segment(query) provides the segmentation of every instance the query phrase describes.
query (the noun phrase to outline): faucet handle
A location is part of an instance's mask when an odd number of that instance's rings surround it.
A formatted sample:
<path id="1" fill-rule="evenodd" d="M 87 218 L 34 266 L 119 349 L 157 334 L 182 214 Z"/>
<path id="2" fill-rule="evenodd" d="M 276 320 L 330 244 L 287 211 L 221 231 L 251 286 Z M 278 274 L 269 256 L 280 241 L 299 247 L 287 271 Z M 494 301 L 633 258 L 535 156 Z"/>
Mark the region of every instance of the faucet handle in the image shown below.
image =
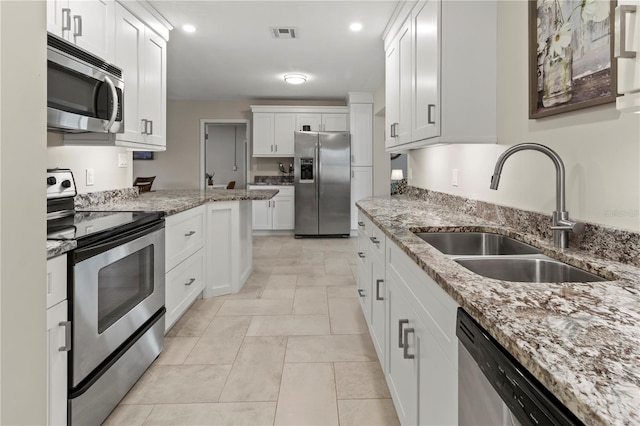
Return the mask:
<path id="1" fill-rule="evenodd" d="M 556 230 L 569 231 L 574 233 L 578 233 L 583 232 L 584 228 L 584 224 L 579 222 L 574 221 L 567 219 L 558 219 L 556 224 L 550 227 L 551 230 Z"/>

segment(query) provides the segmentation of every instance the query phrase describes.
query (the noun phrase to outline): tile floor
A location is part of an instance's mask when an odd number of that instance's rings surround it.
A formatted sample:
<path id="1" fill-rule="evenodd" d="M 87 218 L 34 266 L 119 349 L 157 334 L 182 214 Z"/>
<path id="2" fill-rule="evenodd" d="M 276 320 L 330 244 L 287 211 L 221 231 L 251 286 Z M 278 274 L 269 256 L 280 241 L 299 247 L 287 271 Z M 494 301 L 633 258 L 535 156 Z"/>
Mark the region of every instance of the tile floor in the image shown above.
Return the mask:
<path id="1" fill-rule="evenodd" d="M 197 301 L 166 335 L 164 351 L 127 395 L 104 424 L 114 425 L 399 425 L 397 416 L 356 296 L 356 239 L 295 239 L 291 236 L 254 236 L 254 270 L 242 291 L 238 294 Z"/>

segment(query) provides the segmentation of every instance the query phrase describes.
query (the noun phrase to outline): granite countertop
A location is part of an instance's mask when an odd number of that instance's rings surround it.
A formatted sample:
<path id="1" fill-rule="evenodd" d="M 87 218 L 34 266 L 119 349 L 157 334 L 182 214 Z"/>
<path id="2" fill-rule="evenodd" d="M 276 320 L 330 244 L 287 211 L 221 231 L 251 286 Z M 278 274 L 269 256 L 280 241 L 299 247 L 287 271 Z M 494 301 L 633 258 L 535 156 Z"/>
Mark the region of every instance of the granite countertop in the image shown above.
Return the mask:
<path id="1" fill-rule="evenodd" d="M 247 185 L 254 186 L 294 186 L 294 182 L 285 182 L 279 181 L 277 182 L 270 182 L 272 183 L 266 182 L 256 182 L 250 183 Z"/>
<path id="2" fill-rule="evenodd" d="M 362 200 L 357 203 L 360 210 L 406 253 L 454 299 L 582 421 L 589 425 L 622 424 L 640 424 L 640 267 L 598 258 L 588 252 L 572 249 L 562 251 L 553 247 L 551 242 L 438 204 L 430 204 L 425 201 L 389 197 Z M 471 272 L 414 235 L 412 231 L 460 231 L 493 232 L 513 237 L 542 249 L 544 254 L 606 278 L 611 281 L 584 283 L 518 283 L 486 278 Z"/>
<path id="3" fill-rule="evenodd" d="M 83 194 L 83 197 L 89 199 L 93 197 L 95 202 L 87 201 L 86 205 L 76 206 L 76 210 L 101 212 L 108 211 L 161 211 L 168 215 L 173 215 L 209 202 L 239 201 L 248 200 L 267 200 L 273 198 L 279 190 L 259 190 L 237 189 L 231 190 L 221 189 L 205 190 L 163 190 L 131 195 L 127 190 L 123 195 L 114 190 L 115 195 L 110 193 L 105 198 L 105 193 Z M 75 241 L 57 241 L 47 240 L 47 258 L 54 257 L 74 249 L 76 245 Z"/>

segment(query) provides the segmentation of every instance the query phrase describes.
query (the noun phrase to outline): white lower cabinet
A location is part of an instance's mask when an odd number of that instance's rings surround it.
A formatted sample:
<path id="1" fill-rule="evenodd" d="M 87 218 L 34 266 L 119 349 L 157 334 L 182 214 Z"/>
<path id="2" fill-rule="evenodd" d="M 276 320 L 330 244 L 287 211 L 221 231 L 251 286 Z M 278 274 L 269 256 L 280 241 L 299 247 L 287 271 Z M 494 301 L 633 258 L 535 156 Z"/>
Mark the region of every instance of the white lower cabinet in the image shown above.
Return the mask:
<path id="1" fill-rule="evenodd" d="M 455 333 L 456 310 L 458 306 L 454 300 L 368 218 L 359 210 L 358 215 L 358 289 L 362 308 L 370 333 L 384 372 L 401 425 L 457 425 L 458 380 L 457 375 L 457 339 Z"/>
<path id="2" fill-rule="evenodd" d="M 67 255 L 61 255 L 47 261 L 47 330 L 46 334 L 47 348 L 47 425 L 67 425 L 67 360 L 71 342 L 70 337 L 71 325 L 68 319 L 68 306 L 66 294 L 67 282 Z"/>
<path id="3" fill-rule="evenodd" d="M 295 227 L 295 188 L 292 186 L 268 186 L 260 185 L 254 186 L 250 185 L 248 189 L 255 189 L 278 190 L 279 192 L 276 196 L 268 200 L 258 200 L 252 201 L 252 230 L 293 230 Z"/>
<path id="4" fill-rule="evenodd" d="M 351 167 L 351 230 L 355 230 L 358 229 L 357 223 L 358 221 L 358 209 L 355 204 L 359 200 L 373 196 L 373 167 Z"/>
<path id="5" fill-rule="evenodd" d="M 204 246 L 166 274 L 166 296 L 165 305 L 167 311 L 165 321 L 167 330 L 177 321 L 204 289 L 205 285 L 205 266 L 204 262 L 205 252 Z"/>

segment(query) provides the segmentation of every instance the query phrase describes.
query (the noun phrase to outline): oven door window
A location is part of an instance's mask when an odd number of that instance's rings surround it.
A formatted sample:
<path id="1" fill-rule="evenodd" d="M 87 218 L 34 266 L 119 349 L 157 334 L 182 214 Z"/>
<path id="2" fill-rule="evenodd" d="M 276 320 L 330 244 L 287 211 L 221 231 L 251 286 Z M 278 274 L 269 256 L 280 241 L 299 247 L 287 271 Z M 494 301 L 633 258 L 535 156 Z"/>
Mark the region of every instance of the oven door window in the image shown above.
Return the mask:
<path id="1" fill-rule="evenodd" d="M 150 245 L 102 268 L 98 274 L 98 333 L 101 334 L 138 304 L 153 293 L 154 287 L 154 246 Z"/>
<path id="2" fill-rule="evenodd" d="M 47 86 L 48 96 L 48 107 L 88 117 L 104 120 L 109 120 L 113 106 L 113 100 L 108 85 L 102 81 L 67 68 L 48 60 Z M 121 105 L 122 92 L 121 88 L 116 88 L 117 95 Z M 121 110 L 119 110 L 116 119 L 121 120 Z"/>

